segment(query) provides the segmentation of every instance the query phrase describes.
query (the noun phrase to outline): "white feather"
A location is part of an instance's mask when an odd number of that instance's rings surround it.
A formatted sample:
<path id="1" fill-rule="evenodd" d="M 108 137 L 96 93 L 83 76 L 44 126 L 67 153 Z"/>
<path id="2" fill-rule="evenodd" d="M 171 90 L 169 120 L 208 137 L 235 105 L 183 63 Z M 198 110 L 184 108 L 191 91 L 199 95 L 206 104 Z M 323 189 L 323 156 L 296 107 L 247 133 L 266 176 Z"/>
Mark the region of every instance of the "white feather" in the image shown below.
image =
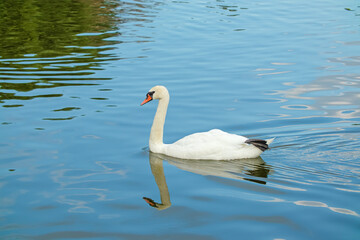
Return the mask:
<path id="1" fill-rule="evenodd" d="M 153 92 L 152 99 L 159 99 L 158 107 L 154 119 L 150 134 L 149 145 L 150 151 L 182 159 L 196 159 L 219 160 L 226 160 L 248 158 L 257 158 L 263 151 L 251 144 L 245 143 L 248 138 L 234 134 L 227 133 L 218 129 L 214 129 L 207 132 L 194 133 L 179 140 L 172 144 L 163 144 L 163 130 L 169 99 L 169 94 L 166 88 L 162 86 L 157 86 L 151 89 L 149 93 Z M 268 140 L 265 143 L 270 144 L 275 138 Z"/>

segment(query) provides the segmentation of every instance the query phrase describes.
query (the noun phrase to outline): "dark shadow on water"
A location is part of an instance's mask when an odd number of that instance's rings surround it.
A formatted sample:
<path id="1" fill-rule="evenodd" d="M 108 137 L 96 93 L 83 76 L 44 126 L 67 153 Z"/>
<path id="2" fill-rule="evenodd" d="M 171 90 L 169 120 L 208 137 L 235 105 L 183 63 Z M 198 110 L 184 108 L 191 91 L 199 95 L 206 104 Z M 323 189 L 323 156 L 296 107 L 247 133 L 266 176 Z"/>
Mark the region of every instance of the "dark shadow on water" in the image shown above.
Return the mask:
<path id="1" fill-rule="evenodd" d="M 169 208 L 171 206 L 170 195 L 166 181 L 163 165 L 164 160 L 180 169 L 190 172 L 206 176 L 212 176 L 234 180 L 244 180 L 260 184 L 266 184 L 266 179 L 270 171 L 270 167 L 265 163 L 261 157 L 253 159 L 243 159 L 222 161 L 212 160 L 196 160 L 180 159 L 167 156 L 160 154 L 149 152 L 149 159 L 151 170 L 160 193 L 161 202 L 159 203 L 148 197 L 143 197 L 144 200 L 152 207 L 162 210 Z"/>

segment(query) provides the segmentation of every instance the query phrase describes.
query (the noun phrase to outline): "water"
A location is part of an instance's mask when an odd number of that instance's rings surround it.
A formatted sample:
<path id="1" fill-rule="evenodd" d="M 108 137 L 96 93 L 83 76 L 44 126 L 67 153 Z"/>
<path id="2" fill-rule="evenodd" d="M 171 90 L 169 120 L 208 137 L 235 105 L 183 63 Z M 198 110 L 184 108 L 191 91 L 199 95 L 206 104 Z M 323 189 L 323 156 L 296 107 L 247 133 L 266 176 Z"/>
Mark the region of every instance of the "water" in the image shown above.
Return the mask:
<path id="1" fill-rule="evenodd" d="M 355 1 L 234 1 L 230 0 L 216 1 L 27 1 L 14 0 L 0 2 L 0 97 L 1 103 L 0 174 L 0 239 L 307 239 L 360 239 L 359 179 L 360 157 L 360 78 L 359 3 Z M 272 150 L 265 152 L 260 159 L 224 161 L 194 161 L 165 158 L 148 152 L 148 138 L 156 104 L 139 105 L 150 88 L 158 83 L 167 86 L 172 95 L 166 123 L 164 141 L 170 143 L 188 134 L 215 128 L 250 137 L 265 138 L 276 137 Z"/>

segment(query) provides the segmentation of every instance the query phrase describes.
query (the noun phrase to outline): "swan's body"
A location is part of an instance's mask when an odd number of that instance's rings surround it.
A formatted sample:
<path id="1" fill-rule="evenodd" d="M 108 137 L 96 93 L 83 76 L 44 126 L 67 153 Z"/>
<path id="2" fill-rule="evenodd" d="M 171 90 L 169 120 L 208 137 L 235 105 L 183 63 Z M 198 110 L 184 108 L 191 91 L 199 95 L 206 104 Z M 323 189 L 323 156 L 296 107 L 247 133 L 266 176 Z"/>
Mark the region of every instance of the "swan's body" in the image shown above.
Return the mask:
<path id="1" fill-rule="evenodd" d="M 172 144 L 163 144 L 163 132 L 167 109 L 170 97 L 167 89 L 163 86 L 155 86 L 148 92 L 147 97 L 142 103 L 142 105 L 154 99 L 159 99 L 158 107 L 156 112 L 151 130 L 149 142 L 149 147 L 151 152 L 163 154 L 177 158 L 188 159 L 201 159 L 222 160 L 226 160 L 246 158 L 256 158 L 264 151 L 268 149 L 268 146 L 274 139 L 269 140 L 249 139 L 245 137 L 233 134 L 230 134 L 217 129 L 214 129 L 207 132 L 202 132 L 189 135 L 179 140 Z"/>

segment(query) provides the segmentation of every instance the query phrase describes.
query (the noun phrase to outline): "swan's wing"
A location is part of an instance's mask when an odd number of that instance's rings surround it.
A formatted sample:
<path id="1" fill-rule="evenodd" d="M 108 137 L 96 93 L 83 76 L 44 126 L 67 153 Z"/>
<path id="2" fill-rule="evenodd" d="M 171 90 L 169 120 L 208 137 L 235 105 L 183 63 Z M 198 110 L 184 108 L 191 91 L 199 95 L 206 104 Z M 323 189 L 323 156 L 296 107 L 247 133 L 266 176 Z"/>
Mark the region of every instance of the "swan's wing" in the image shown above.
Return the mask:
<path id="1" fill-rule="evenodd" d="M 237 157 L 231 156 L 224 156 L 224 154 L 233 154 L 241 149 L 249 146 L 245 142 L 248 138 L 241 136 L 227 133 L 217 129 L 215 129 L 208 132 L 204 132 L 192 134 L 185 137 L 179 140 L 172 144 L 167 145 L 164 154 L 172 156 L 176 156 L 180 158 L 193 159 L 233 159 Z"/>
<path id="2" fill-rule="evenodd" d="M 203 145 L 214 144 L 222 146 L 228 146 L 230 145 L 237 146 L 244 143 L 248 138 L 234 134 L 227 133 L 218 129 L 214 129 L 207 132 L 194 133 L 183 138 L 172 144 L 176 145 L 187 146 L 195 145 L 199 146 L 199 147 Z"/>
<path id="3" fill-rule="evenodd" d="M 232 145 L 237 147 L 241 144 L 245 143 L 245 142 L 248 138 L 239 135 L 233 134 L 228 133 L 218 129 L 214 129 L 207 132 L 207 133 L 217 139 L 217 141 L 221 142 L 223 144 Z"/>

